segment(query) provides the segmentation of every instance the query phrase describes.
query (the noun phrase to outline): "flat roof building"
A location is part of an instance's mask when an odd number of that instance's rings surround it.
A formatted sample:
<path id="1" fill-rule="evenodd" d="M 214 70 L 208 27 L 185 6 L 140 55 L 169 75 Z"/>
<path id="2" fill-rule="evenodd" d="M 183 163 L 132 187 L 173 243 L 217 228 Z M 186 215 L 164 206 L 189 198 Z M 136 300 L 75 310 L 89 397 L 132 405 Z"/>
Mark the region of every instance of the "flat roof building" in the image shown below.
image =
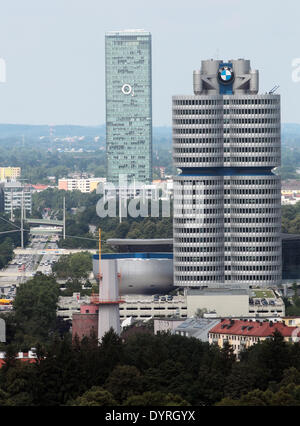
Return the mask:
<path id="1" fill-rule="evenodd" d="M 198 339 L 204 342 L 208 342 L 209 340 L 208 336 L 208 332 L 220 322 L 220 319 L 198 318 L 188 318 L 176 327 L 173 334 L 176 334 L 188 337 L 193 337 Z"/>

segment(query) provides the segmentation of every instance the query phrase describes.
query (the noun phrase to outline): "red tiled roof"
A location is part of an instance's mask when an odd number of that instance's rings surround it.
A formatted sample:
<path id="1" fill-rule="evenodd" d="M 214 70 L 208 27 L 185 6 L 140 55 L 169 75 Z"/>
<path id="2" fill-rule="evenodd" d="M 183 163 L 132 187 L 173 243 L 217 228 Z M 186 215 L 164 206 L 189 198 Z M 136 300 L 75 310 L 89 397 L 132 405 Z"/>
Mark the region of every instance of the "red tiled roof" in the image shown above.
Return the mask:
<path id="1" fill-rule="evenodd" d="M 32 363 L 36 362 L 36 358 L 16 358 L 17 361 L 26 362 Z M 4 364 L 5 366 L 5 359 L 0 359 L 0 369 Z"/>
<path id="2" fill-rule="evenodd" d="M 50 186 L 47 185 L 40 184 L 32 185 L 34 184 L 30 185 L 35 189 L 46 189 Z"/>
<path id="3" fill-rule="evenodd" d="M 285 337 L 291 337 L 293 332 L 298 327 L 287 327 L 284 323 L 280 322 L 276 323 L 267 321 L 268 322 L 260 322 L 253 320 L 234 320 L 226 319 L 223 320 L 209 331 L 209 333 L 232 335 L 252 336 L 257 337 L 265 337 L 272 336 L 275 330 L 279 332 Z M 300 330 L 297 334 L 298 337 L 300 337 Z M 230 326 L 230 328 L 227 327 Z"/>

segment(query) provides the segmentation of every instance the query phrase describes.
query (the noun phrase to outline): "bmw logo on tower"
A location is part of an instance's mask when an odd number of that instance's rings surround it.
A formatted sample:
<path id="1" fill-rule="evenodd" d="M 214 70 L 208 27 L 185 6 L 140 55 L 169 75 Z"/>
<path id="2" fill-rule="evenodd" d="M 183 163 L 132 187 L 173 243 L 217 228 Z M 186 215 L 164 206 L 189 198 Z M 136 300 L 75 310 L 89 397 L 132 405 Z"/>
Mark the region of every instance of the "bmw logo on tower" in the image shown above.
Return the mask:
<path id="1" fill-rule="evenodd" d="M 221 84 L 229 84 L 233 82 L 234 78 L 234 74 L 231 64 L 230 65 L 226 65 L 221 67 L 218 74 L 218 78 Z"/>
<path id="2" fill-rule="evenodd" d="M 217 76 L 219 84 L 219 88 L 220 94 L 224 95 L 227 94 L 232 94 L 234 78 L 235 77 L 232 63 L 221 63 L 219 69 Z"/>

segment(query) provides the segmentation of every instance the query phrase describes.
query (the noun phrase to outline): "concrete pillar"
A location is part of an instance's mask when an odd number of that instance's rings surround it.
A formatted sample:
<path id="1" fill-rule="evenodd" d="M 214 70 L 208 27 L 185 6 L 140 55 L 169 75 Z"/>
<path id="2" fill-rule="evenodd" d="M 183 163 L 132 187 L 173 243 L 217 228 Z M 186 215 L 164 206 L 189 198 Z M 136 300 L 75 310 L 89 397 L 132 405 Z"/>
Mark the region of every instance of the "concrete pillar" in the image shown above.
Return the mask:
<path id="1" fill-rule="evenodd" d="M 117 263 L 116 259 L 106 259 L 101 261 L 101 265 L 102 281 L 100 281 L 99 290 L 99 317 L 98 336 L 99 342 L 103 337 L 112 327 L 118 335 L 121 331 L 120 323 L 119 306 L 119 285 L 117 271 Z"/>

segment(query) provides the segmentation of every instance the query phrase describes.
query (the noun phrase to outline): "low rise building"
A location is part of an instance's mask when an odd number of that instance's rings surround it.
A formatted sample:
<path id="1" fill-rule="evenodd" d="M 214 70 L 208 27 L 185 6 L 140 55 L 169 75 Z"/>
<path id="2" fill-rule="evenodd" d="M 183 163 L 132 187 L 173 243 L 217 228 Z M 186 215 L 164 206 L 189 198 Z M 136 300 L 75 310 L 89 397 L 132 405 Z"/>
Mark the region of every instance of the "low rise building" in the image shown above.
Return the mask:
<path id="1" fill-rule="evenodd" d="M 84 193 L 89 193 L 97 189 L 99 183 L 104 183 L 106 182 L 106 178 L 66 178 L 62 179 L 59 179 L 58 184 L 58 189 L 62 190 L 71 191 L 77 190 Z"/>
<path id="2" fill-rule="evenodd" d="M 181 318 L 187 318 L 187 309 L 186 298 L 183 296 L 173 296 L 172 300 L 167 300 L 167 297 L 161 297 L 155 300 L 153 296 L 141 295 L 143 296 L 135 295 L 125 296 L 127 295 L 121 297 L 126 301 L 119 306 L 120 315 L 120 319 L 123 319 L 131 317 L 134 319 L 144 320 L 148 318 L 156 318 L 160 317 L 165 318 L 170 318 L 175 316 Z"/>
<path id="3" fill-rule="evenodd" d="M 84 337 L 90 337 L 93 332 L 98 336 L 98 317 L 99 307 L 94 304 L 82 304 L 80 307 L 80 312 L 73 313 L 72 318 L 72 339 L 74 339 L 76 335 L 80 341 Z"/>
<path id="4" fill-rule="evenodd" d="M 188 337 L 193 337 L 198 339 L 204 342 L 209 342 L 208 334 L 211 329 L 219 324 L 221 320 L 217 318 L 216 319 L 204 318 L 188 318 L 183 322 L 176 327 L 173 334 L 176 334 Z"/>
<path id="5" fill-rule="evenodd" d="M 174 334 L 177 327 L 185 321 L 183 318 L 173 317 L 175 318 L 155 318 L 154 321 L 154 334 L 169 332 L 172 334 Z"/>
<path id="6" fill-rule="evenodd" d="M 210 344 L 218 344 L 222 349 L 226 343 L 231 345 L 236 356 L 238 356 L 241 351 L 248 348 L 257 343 L 263 341 L 272 337 L 275 331 L 278 331 L 283 337 L 285 341 L 291 342 L 295 342 L 299 341 L 300 331 L 297 327 L 289 327 L 283 322 L 241 319 L 237 320 L 231 319 L 222 319 L 219 323 L 209 330 L 208 337 Z"/>
<path id="7" fill-rule="evenodd" d="M 125 296 L 121 298 L 125 301 L 119 305 L 120 318 L 121 322 L 129 318 L 135 321 L 142 321 L 146 322 L 153 318 L 155 323 L 154 328 L 156 332 L 161 331 L 168 331 L 175 328 L 178 324 L 184 321 L 187 316 L 187 309 L 184 296 L 174 296 L 172 300 L 155 300 L 153 296 Z M 73 297 L 60 297 L 58 305 L 57 315 L 67 320 L 72 319 L 72 331 L 73 339 L 76 333 L 80 339 L 84 336 L 89 336 L 92 330 L 97 331 L 98 323 L 98 314 L 99 310 L 97 304 L 91 303 L 91 298 L 87 296 L 83 298 L 77 297 L 75 292 Z M 154 319 L 159 317 L 159 323 Z"/>
<path id="8" fill-rule="evenodd" d="M 34 348 L 33 347 L 30 351 L 26 352 L 18 352 L 16 355 L 16 360 L 20 360 L 21 362 L 34 363 L 36 362 L 37 356 Z M 4 352 L 0 352 L 0 369 L 4 364 L 5 366 L 5 361 L 6 353 Z"/>
<path id="9" fill-rule="evenodd" d="M 283 300 L 273 290 L 269 289 L 218 289 L 190 289 L 186 291 L 187 309 L 187 313 L 188 317 L 192 317 L 196 315 L 213 312 L 216 316 L 223 317 L 280 317 L 285 315 L 285 306 Z"/>
<path id="10" fill-rule="evenodd" d="M 58 301 L 57 316 L 61 317 L 66 320 L 72 320 L 73 314 L 81 312 L 81 308 L 80 310 L 81 305 L 90 303 L 90 297 L 88 296 L 81 297 L 79 293 L 74 293 L 73 296 L 67 297 L 69 296 L 60 296 Z"/>
<path id="11" fill-rule="evenodd" d="M 288 179 L 281 182 L 281 204 L 284 205 L 293 205 L 300 201 L 300 181 L 296 179 Z"/>
<path id="12" fill-rule="evenodd" d="M 48 189 L 49 188 L 51 187 L 49 185 L 37 184 L 33 184 L 31 185 L 32 191 L 33 193 L 37 192 L 41 192 Z"/>
<path id="13" fill-rule="evenodd" d="M 195 289 L 190 289 L 186 291 L 187 305 L 187 311 L 188 317 L 192 317 L 196 315 L 198 310 L 209 312 L 214 311 L 217 315 L 226 317 L 231 316 L 247 316 L 249 313 L 249 297 L 248 290 L 244 289 L 205 289 L 201 290 Z"/>
<path id="14" fill-rule="evenodd" d="M 282 320 L 287 326 L 292 327 L 300 327 L 300 316 L 285 316 L 287 317 L 283 317 Z"/>

